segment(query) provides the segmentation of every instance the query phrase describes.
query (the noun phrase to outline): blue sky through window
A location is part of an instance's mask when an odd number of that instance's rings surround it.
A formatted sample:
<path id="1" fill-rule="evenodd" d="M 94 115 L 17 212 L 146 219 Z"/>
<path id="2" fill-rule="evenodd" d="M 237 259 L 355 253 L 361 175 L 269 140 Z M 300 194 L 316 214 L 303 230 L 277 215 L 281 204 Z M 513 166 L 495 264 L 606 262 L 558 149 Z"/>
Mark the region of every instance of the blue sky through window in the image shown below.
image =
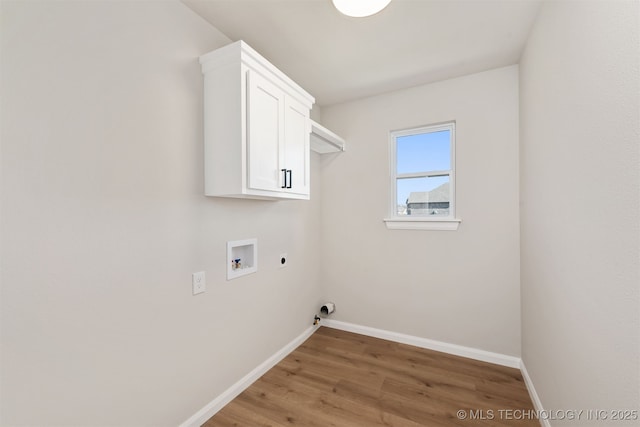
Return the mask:
<path id="1" fill-rule="evenodd" d="M 447 130 L 406 136 L 397 137 L 396 141 L 397 151 L 397 174 L 445 170 L 449 170 L 451 165 L 450 158 L 450 131 Z"/>
<path id="2" fill-rule="evenodd" d="M 451 170 L 450 130 L 440 131 L 397 137 L 396 146 L 397 174 Z M 448 176 L 441 177 L 397 179 L 397 205 L 404 205 L 410 193 L 416 191 L 430 191 L 448 181 Z"/>

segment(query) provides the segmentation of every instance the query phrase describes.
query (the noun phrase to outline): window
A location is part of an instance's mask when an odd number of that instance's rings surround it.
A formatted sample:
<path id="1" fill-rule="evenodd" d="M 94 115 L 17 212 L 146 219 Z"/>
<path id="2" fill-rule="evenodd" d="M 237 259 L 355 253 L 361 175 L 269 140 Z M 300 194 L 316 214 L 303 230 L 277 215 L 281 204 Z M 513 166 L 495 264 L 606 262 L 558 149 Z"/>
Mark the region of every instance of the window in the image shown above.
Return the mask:
<path id="1" fill-rule="evenodd" d="M 441 124 L 391 132 L 390 138 L 391 180 L 391 217 L 385 220 L 388 228 L 413 229 L 457 229 L 460 220 L 455 218 L 455 123 Z"/>

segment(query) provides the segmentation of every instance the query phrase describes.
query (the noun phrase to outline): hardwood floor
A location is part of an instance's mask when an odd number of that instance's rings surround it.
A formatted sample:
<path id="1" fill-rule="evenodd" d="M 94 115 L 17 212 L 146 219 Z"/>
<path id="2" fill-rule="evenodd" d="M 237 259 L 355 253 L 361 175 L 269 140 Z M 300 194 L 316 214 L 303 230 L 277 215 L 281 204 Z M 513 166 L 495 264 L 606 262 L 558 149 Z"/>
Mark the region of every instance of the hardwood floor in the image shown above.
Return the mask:
<path id="1" fill-rule="evenodd" d="M 368 427 L 383 426 L 407 427 L 430 426 L 436 427 L 455 426 L 541 426 L 533 417 L 533 406 L 520 372 L 514 369 L 333 329 L 321 327 L 315 334 L 205 423 L 206 427 L 244 426 L 306 426 Z M 458 411 L 464 411 L 465 419 L 458 415 Z"/>

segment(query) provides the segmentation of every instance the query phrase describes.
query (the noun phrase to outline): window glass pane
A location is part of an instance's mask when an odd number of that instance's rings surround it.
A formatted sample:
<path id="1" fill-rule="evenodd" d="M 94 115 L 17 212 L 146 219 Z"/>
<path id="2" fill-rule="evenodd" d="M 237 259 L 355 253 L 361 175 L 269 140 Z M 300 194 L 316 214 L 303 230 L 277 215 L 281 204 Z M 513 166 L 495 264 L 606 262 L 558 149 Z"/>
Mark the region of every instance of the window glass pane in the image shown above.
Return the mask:
<path id="1" fill-rule="evenodd" d="M 450 130 L 439 131 L 399 137 L 396 138 L 397 156 L 397 174 L 420 172 L 444 170 L 451 170 L 450 147 Z"/>
<path id="2" fill-rule="evenodd" d="M 446 176 L 397 179 L 397 214 L 403 216 L 449 216 L 450 208 L 450 176 Z"/>

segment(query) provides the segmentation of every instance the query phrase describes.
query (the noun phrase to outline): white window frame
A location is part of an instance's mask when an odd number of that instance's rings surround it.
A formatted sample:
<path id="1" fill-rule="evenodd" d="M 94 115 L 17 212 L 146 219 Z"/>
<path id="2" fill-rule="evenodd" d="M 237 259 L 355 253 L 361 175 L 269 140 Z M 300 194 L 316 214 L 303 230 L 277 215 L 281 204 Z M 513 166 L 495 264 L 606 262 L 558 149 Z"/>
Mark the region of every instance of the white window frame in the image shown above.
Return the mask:
<path id="1" fill-rule="evenodd" d="M 390 183 L 390 190 L 389 217 L 384 219 L 387 229 L 434 230 L 457 230 L 461 220 L 456 218 L 455 187 L 455 146 L 456 142 L 455 121 L 423 126 L 407 129 L 391 131 L 389 135 Z M 450 189 L 449 215 L 447 217 L 411 216 L 402 216 L 397 214 L 397 180 L 404 178 L 416 178 L 445 176 L 449 175 Z M 397 139 L 401 137 L 440 131 L 450 131 L 450 149 L 451 169 L 439 171 L 427 171 L 415 173 L 397 174 Z"/>

